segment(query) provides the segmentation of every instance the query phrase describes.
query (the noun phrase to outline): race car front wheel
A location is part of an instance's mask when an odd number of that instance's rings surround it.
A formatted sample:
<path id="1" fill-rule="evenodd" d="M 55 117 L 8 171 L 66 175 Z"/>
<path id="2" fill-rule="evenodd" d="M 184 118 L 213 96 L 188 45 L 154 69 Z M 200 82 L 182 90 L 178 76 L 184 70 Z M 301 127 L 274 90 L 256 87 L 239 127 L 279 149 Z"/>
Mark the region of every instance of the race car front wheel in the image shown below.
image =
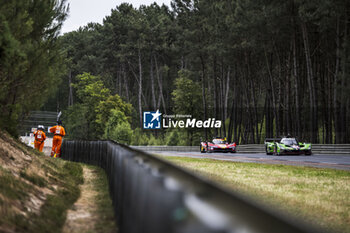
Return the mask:
<path id="1" fill-rule="evenodd" d="M 274 154 L 268 151 L 268 147 L 266 145 L 265 147 L 266 155 L 271 155 Z"/>

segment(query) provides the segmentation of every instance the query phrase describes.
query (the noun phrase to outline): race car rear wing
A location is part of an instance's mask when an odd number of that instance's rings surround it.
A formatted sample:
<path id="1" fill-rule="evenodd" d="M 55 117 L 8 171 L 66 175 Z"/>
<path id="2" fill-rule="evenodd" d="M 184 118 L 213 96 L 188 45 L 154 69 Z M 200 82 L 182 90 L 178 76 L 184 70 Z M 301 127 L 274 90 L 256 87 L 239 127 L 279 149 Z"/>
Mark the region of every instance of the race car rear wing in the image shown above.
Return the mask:
<path id="1" fill-rule="evenodd" d="M 281 138 L 265 138 L 265 143 L 270 142 L 280 142 L 281 140 Z"/>

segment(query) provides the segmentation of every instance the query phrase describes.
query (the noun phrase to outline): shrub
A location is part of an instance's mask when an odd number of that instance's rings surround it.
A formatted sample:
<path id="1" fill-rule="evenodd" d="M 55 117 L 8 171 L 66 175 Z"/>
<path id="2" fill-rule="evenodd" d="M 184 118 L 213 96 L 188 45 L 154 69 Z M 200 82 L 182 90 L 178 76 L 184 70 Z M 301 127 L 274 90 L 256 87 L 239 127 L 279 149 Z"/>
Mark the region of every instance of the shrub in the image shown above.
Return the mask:
<path id="1" fill-rule="evenodd" d="M 147 145 L 149 144 L 149 140 L 148 136 L 144 133 L 142 131 L 140 128 L 136 128 L 134 131 L 134 135 L 133 135 L 131 144 L 134 145 Z"/>
<path id="2" fill-rule="evenodd" d="M 122 122 L 113 128 L 108 131 L 110 132 L 106 135 L 108 139 L 114 140 L 120 143 L 126 144 L 130 144 L 132 139 L 133 133 L 133 132 L 129 123 L 127 122 Z"/>
<path id="3" fill-rule="evenodd" d="M 180 142 L 180 138 L 179 140 L 180 135 L 178 131 L 176 130 L 172 130 L 172 131 L 167 133 L 165 139 L 166 145 L 171 146 L 177 146 Z"/>

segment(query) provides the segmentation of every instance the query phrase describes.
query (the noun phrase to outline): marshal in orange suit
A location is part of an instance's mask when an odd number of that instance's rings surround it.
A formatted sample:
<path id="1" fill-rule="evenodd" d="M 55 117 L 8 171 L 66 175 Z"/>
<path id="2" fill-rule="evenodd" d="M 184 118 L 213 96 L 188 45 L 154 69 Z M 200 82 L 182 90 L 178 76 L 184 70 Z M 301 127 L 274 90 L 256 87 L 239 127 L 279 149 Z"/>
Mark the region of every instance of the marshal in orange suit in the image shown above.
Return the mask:
<path id="1" fill-rule="evenodd" d="M 60 157 L 61 155 L 61 148 L 62 140 L 65 135 L 65 130 L 62 126 L 62 122 L 61 121 L 57 121 L 57 125 L 50 128 L 50 132 L 55 134 L 54 135 L 52 145 L 51 157 Z"/>
<path id="2" fill-rule="evenodd" d="M 46 136 L 44 132 L 45 129 L 43 125 L 39 125 L 38 128 L 39 129 L 34 132 L 35 141 L 34 139 L 34 144 L 35 148 L 39 150 L 41 152 L 43 151 L 44 143 L 44 142 L 46 138 Z"/>

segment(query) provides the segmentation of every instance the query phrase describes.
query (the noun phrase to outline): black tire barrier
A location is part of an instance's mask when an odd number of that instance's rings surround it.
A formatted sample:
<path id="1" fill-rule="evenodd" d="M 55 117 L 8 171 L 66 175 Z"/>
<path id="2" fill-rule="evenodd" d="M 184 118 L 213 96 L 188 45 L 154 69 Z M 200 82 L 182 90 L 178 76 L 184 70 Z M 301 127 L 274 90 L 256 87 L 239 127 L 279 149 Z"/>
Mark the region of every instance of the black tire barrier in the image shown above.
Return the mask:
<path id="1" fill-rule="evenodd" d="M 105 170 L 109 181 L 110 193 L 112 199 L 119 233 L 187 233 L 191 232 L 206 233 L 217 233 L 240 232 L 251 233 L 255 232 L 276 233 L 324 232 L 299 221 L 267 209 L 259 204 L 240 194 L 220 187 L 216 184 L 152 155 L 109 141 L 70 141 L 64 140 L 62 147 L 62 159 L 99 166 Z"/>

